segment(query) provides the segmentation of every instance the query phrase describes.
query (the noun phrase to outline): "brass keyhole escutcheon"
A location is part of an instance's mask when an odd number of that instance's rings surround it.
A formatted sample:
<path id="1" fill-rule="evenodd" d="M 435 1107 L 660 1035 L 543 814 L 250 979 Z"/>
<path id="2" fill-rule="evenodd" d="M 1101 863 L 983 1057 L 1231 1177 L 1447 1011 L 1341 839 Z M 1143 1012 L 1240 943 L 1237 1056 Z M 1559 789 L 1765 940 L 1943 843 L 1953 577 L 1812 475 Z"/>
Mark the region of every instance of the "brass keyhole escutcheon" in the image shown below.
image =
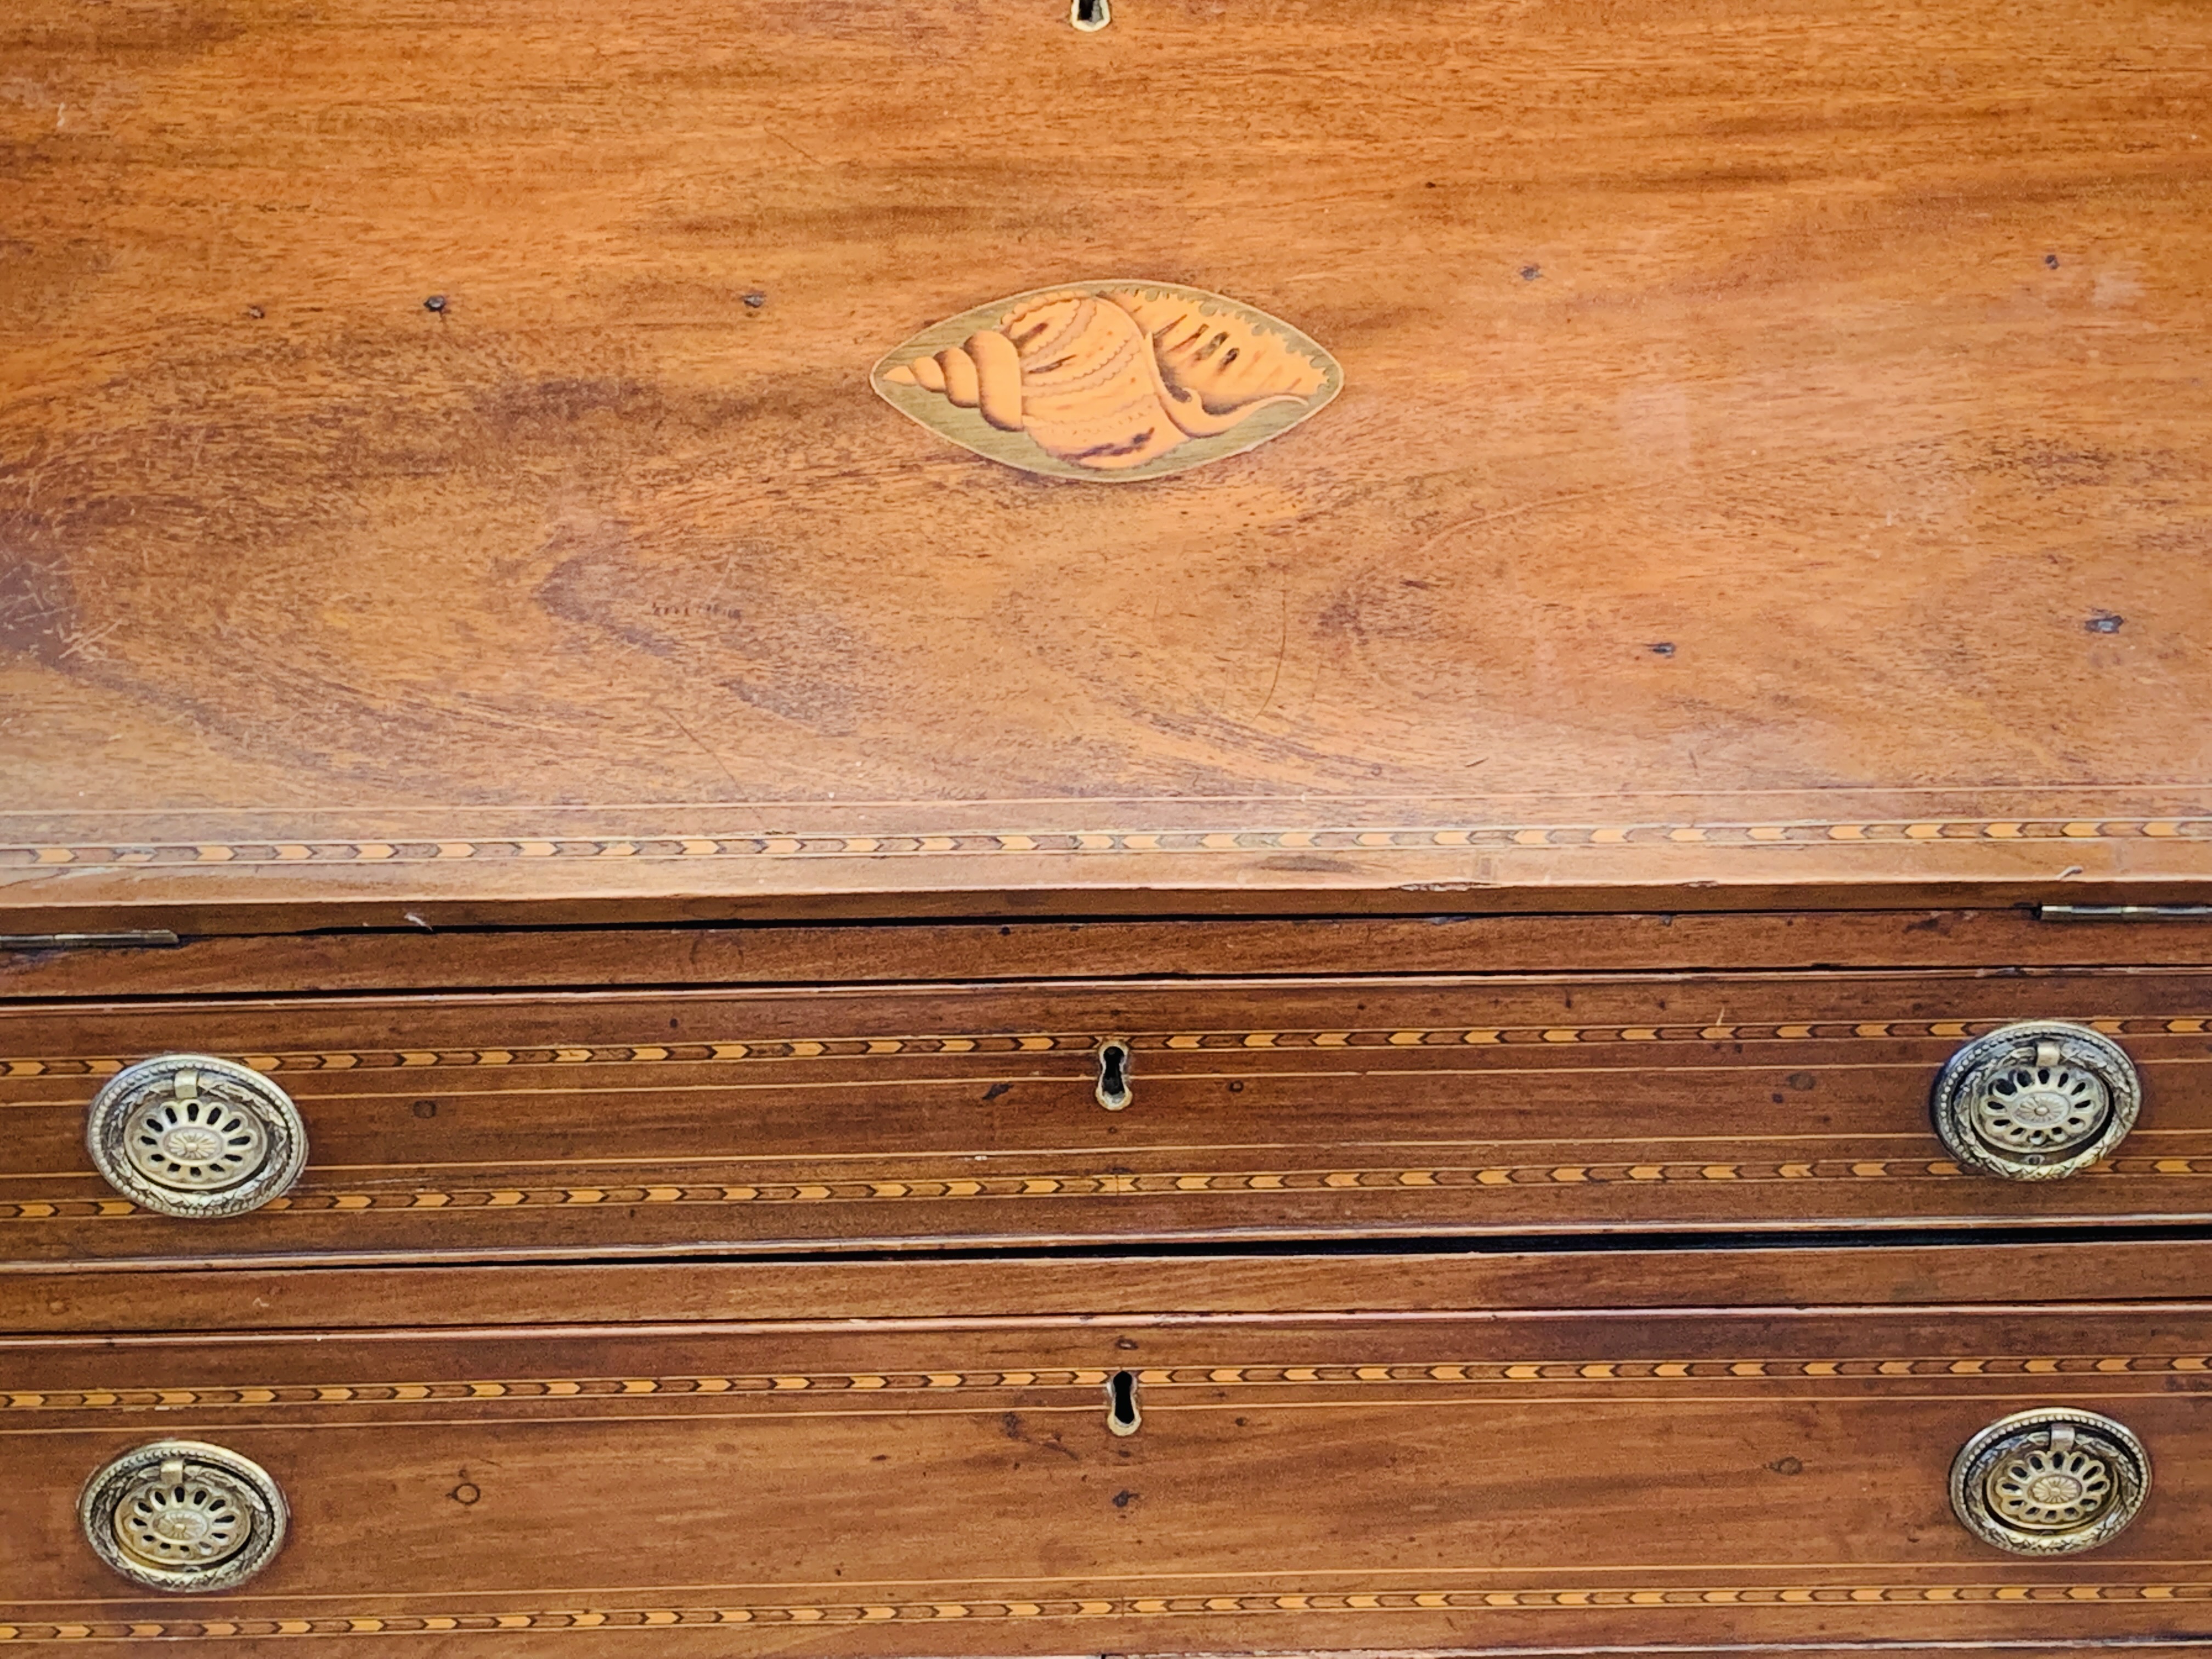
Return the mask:
<path id="1" fill-rule="evenodd" d="M 2052 1180 L 2076 1174 L 2109 1154 L 2134 1126 L 2141 1106 L 2140 1077 L 2124 1049 L 2108 1037 L 2087 1027 L 2063 1022 L 2030 1022 L 2008 1026 L 1970 1041 L 1954 1054 L 1937 1079 L 1930 1104 L 1937 1134 L 1960 1164 L 1975 1171 L 2014 1180 Z"/>
<path id="2" fill-rule="evenodd" d="M 147 1443 L 109 1462 L 90 1477 L 79 1498 L 79 1518 L 87 1541 L 106 1565 L 136 1583 L 167 1592 L 200 1593 L 235 1588 L 261 1571 L 281 1548 L 289 1523 L 289 1509 L 276 1480 L 259 1464 L 225 1448 L 185 1439 Z"/>
<path id="3" fill-rule="evenodd" d="M 96 1170 L 118 1193 L 146 1210 L 179 1218 L 210 1218 L 239 1214 L 265 1205 L 293 1185 L 304 1166 L 307 1145 L 304 1124 L 290 1097 L 272 1080 L 246 1067 L 211 1056 L 185 1054 L 155 1057 L 122 1068 L 98 1091 L 88 1112 L 85 1144 Z"/>
<path id="4" fill-rule="evenodd" d="M 1102 1042 L 1097 1051 L 1097 1076 L 1094 1096 L 1101 1106 L 1112 1112 L 1127 1108 L 1133 1098 L 1132 1066 L 1133 1054 L 1127 1040 L 1114 1036 Z"/>
<path id="5" fill-rule="evenodd" d="M 2100 1547 L 2130 1525 L 2149 1492 L 2152 1474 L 2147 1449 L 2124 1425 L 2096 1413 L 2056 1407 L 2027 1411 L 2001 1419 L 1972 1437 L 1956 1455 L 1949 1480 L 1952 1505 L 1960 1522 L 1981 1540 L 2008 1553 L 2029 1555 L 2071 1554 Z"/>
<path id="6" fill-rule="evenodd" d="M 1093 33 L 1104 29 L 1112 21 L 1110 0 L 1071 0 L 1070 20 L 1073 27 L 1080 32 Z"/>
<path id="7" fill-rule="evenodd" d="M 1138 1433 L 1142 1419 L 1137 1397 L 1137 1375 L 1133 1371 L 1123 1368 L 1112 1373 L 1107 1382 L 1108 1403 L 1107 1423 L 1110 1432 L 1118 1437 L 1127 1437 Z"/>

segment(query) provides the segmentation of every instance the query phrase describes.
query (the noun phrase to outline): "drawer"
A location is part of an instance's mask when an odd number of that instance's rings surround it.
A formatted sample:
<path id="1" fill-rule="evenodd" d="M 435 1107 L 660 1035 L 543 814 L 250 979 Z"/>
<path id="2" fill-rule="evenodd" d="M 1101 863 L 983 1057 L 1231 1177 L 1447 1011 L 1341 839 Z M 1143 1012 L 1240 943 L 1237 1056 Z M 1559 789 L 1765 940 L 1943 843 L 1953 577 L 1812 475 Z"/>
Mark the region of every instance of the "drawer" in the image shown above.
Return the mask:
<path id="1" fill-rule="evenodd" d="M 8 1163 L 0 1186 L 6 1255 L 15 1261 L 519 1255 L 1515 1231 L 2036 1224 L 2212 1217 L 2212 975 L 2182 970 L 1315 980 L 223 1002 L 17 1010 L 3 1018 Z M 213 1220 L 143 1210 L 87 1165 L 86 1103 L 125 1062 L 177 1050 L 232 1057 L 296 1102 L 307 1167 L 263 1207 Z M 2111 1155 L 2064 1180 L 2002 1179 L 1958 1161 L 1930 1125 L 1930 1085 L 1961 1046 L 2021 1020 L 2061 1021 L 2104 1035 L 2140 1079 L 2141 1115 Z M 1100 1052 L 1122 1044 L 1127 1104 L 1106 1109 Z"/>
<path id="2" fill-rule="evenodd" d="M 666 1653 L 990 1654 L 1426 1647 L 1558 1652 L 1632 1644 L 2029 1643 L 2212 1637 L 2211 1307 L 2199 1304 L 1449 1310 L 1346 1313 L 1326 1259 L 1277 1264 L 1269 1297 L 1194 1297 L 1172 1263 L 1026 1263 L 1015 1275 L 1063 1312 L 1012 1312 L 974 1285 L 964 1308 L 933 1304 L 925 1274 L 902 1316 L 654 1322 L 648 1301 L 626 1323 L 439 1328 L 439 1273 L 381 1294 L 380 1329 L 15 1340 L 0 1345 L 0 1488 L 8 1492 L 3 1638 L 220 1638 L 233 1649 L 380 1632 L 399 1651 L 632 1652 L 641 1628 Z M 283 1547 L 250 1581 L 196 1596 L 137 1589 L 102 1564 L 80 1534 L 79 1492 L 107 1463 L 161 1439 L 200 1443 L 251 1461 L 289 1507 Z M 2130 1524 L 2082 1553 L 2027 1557 L 1991 1546 L 1954 1516 L 1954 1462 L 1966 1443 L 2000 1419 L 2047 1411 L 2096 1413 L 2136 1437 L 2149 1480 Z M 474 1269 L 504 1274 L 519 1308 L 565 1270 Z M 1677 1267 L 1725 1304 L 1732 1279 L 1709 1255 Z M 1120 1311 L 1087 1314 L 1104 1276 Z"/>

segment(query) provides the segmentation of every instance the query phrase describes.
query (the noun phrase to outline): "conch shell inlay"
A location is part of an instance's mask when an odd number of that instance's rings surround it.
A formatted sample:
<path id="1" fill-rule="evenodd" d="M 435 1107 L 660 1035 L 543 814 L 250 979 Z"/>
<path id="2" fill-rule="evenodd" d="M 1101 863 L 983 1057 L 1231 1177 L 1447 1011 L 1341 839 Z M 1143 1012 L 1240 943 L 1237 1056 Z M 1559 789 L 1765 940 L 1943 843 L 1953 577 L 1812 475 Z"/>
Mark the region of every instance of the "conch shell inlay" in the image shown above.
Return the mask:
<path id="1" fill-rule="evenodd" d="M 877 390 L 902 412 L 963 446 L 1016 467 L 1056 476 L 1108 479 L 1158 477 L 1252 448 L 1317 411 L 1340 387 L 1341 372 L 1325 349 L 1286 324 L 1221 296 L 1169 284 L 1106 281 L 1017 295 L 927 330 L 879 362 L 873 377 Z"/>

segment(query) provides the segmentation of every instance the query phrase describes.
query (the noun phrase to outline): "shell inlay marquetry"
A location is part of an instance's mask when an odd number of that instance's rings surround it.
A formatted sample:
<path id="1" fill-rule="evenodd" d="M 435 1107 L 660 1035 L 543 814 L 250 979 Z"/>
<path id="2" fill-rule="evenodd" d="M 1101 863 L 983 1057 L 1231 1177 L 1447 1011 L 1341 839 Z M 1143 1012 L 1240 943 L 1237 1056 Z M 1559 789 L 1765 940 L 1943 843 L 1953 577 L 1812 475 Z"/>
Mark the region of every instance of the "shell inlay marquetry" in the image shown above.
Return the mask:
<path id="1" fill-rule="evenodd" d="M 1119 279 L 1073 283 L 996 301 L 926 329 L 878 362 L 871 378 L 875 390 L 902 414 L 973 452 L 1026 471 L 1066 478 L 1123 481 L 1158 477 L 1252 449 L 1315 414 L 1341 389 L 1341 368 L 1322 346 L 1288 324 L 1224 296 L 1171 283 Z"/>

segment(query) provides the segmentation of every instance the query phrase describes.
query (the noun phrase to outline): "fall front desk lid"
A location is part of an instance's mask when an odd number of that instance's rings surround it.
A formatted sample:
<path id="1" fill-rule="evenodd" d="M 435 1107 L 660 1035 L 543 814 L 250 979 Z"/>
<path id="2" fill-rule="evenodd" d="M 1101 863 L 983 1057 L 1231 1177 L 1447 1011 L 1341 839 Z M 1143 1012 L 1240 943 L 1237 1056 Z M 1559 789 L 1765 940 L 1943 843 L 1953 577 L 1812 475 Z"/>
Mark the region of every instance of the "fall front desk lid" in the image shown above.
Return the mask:
<path id="1" fill-rule="evenodd" d="M 2187 144 L 2212 29 L 2131 3 L 1990 18 L 1938 4 L 1902 25 L 1837 3 L 1805 20 L 1714 19 L 1690 42 L 1656 5 L 1620 11 L 1601 41 L 1501 15 L 1474 51 L 1451 9 L 1316 4 L 1298 21 L 1129 4 L 1087 33 L 1061 7 L 922 1 L 880 27 L 811 7 L 750 18 L 739 45 L 683 4 L 630 21 L 618 57 L 584 12 L 538 20 L 527 39 L 453 19 L 434 55 L 392 0 L 82 40 L 35 0 L 8 45 L 28 92 L 7 116 L 41 161 L 13 181 L 0 356 L 0 930 L 979 912 L 1441 910 L 2203 898 L 2212 885 L 2212 362 L 2201 150 Z"/>

